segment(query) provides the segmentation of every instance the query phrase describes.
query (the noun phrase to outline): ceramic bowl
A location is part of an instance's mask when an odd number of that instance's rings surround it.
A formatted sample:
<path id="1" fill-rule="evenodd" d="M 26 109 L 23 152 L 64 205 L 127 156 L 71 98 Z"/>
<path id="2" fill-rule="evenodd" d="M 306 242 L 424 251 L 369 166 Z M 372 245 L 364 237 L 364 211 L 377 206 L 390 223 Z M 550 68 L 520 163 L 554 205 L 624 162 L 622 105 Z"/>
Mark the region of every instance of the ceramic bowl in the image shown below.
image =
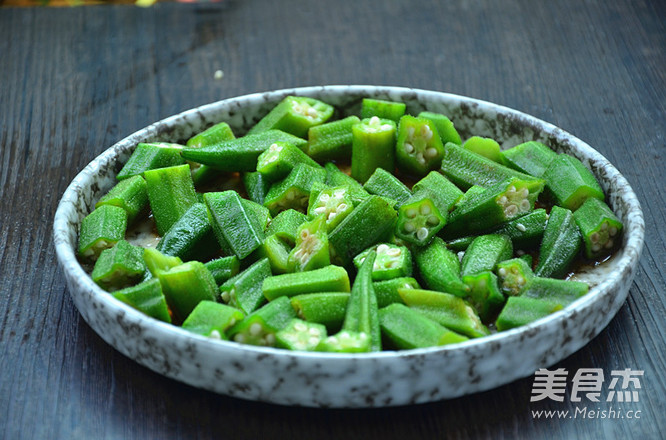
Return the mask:
<path id="1" fill-rule="evenodd" d="M 624 302 L 636 270 L 644 236 L 644 221 L 638 200 L 627 181 L 609 161 L 587 144 L 555 126 L 515 110 L 478 100 L 446 93 L 394 87 L 356 86 L 323 86 L 289 89 L 248 95 L 224 100 L 187 111 L 151 125 L 118 142 L 95 159 L 74 179 L 65 192 L 56 212 L 54 226 L 55 247 L 72 299 L 86 322 L 107 342 L 128 357 L 158 373 L 196 387 L 239 398 L 280 404 L 319 407 L 382 407 L 435 401 L 491 389 L 531 375 L 538 369 L 550 366 L 581 348 L 605 328 Z M 565 309 L 529 325 L 456 345 L 435 348 L 367 354 L 342 354 L 304 353 L 211 340 L 150 318 L 118 301 L 97 286 L 76 258 L 77 233 L 81 219 L 92 210 L 95 202 L 113 186 L 116 175 L 139 141 L 183 141 L 217 122 L 227 121 L 237 134 L 242 134 L 288 94 L 315 97 L 334 105 L 344 114 L 359 113 L 361 98 L 368 97 L 405 102 L 410 115 L 425 110 L 446 114 L 452 119 L 464 139 L 472 134 L 495 138 L 505 148 L 530 140 L 542 141 L 558 152 L 566 152 L 580 159 L 596 176 L 607 195 L 607 201 L 625 226 L 622 246 L 610 260 L 576 275 L 592 285 L 589 293 Z"/>

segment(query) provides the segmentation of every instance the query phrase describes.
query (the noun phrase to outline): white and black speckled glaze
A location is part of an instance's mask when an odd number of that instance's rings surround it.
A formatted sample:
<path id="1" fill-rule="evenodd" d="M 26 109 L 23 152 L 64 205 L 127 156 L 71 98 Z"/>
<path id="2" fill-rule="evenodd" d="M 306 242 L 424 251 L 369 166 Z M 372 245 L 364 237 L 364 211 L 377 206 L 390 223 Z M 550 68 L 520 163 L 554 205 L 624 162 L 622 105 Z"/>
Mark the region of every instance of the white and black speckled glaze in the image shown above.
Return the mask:
<path id="1" fill-rule="evenodd" d="M 644 221 L 638 200 L 624 177 L 600 154 L 582 141 L 552 125 L 520 112 L 486 102 L 450 94 L 397 87 L 352 86 L 323 86 L 282 90 L 233 98 L 197 108 L 160 121 L 120 141 L 91 162 L 73 181 L 64 194 L 55 215 L 54 238 L 58 260 L 63 269 L 71 295 L 82 316 L 102 338 L 125 355 L 159 373 L 197 387 L 240 398 L 281 404 L 321 407 L 378 407 L 430 402 L 490 389 L 533 374 L 536 369 L 548 367 L 584 346 L 606 326 L 625 300 L 637 266 L 644 238 Z M 337 106 L 343 115 L 358 112 L 361 98 L 366 97 L 403 101 L 412 115 L 425 109 L 449 115 L 464 138 L 472 134 L 496 138 L 505 148 L 530 139 L 542 141 L 556 151 L 569 153 L 577 157 L 594 172 L 608 197 L 608 203 L 625 225 L 622 247 L 612 259 L 579 275 L 593 286 L 588 294 L 565 309 L 530 325 L 484 338 L 446 347 L 370 354 L 337 354 L 301 353 L 209 340 L 147 317 L 113 298 L 93 283 L 75 257 L 78 226 L 98 198 L 113 185 L 115 176 L 139 141 L 182 141 L 219 121 L 227 121 L 237 134 L 241 134 L 283 97 L 290 94 L 316 97 Z"/>

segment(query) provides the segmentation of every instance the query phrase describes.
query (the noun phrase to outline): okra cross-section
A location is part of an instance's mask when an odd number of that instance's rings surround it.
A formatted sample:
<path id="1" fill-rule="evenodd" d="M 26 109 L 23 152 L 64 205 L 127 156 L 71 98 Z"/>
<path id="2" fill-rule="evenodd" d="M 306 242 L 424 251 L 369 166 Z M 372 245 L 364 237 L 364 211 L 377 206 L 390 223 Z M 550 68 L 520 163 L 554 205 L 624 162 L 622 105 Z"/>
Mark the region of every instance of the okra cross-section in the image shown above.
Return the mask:
<path id="1" fill-rule="evenodd" d="M 206 336 L 212 339 L 227 340 L 226 331 L 231 327 L 244 318 L 244 314 L 239 310 L 230 306 L 211 301 L 206 300 L 199 303 L 182 324 L 182 328 L 191 332 Z"/>
<path id="2" fill-rule="evenodd" d="M 330 105 L 316 99 L 304 97 L 287 96 L 265 116 L 250 130 L 248 134 L 254 134 L 263 132 L 270 129 L 278 129 L 302 138 L 306 136 L 309 128 L 326 122 L 333 114 L 334 108 Z"/>
<path id="3" fill-rule="evenodd" d="M 521 258 L 515 258 L 498 263 L 496 272 L 499 278 L 500 287 L 503 293 L 510 296 L 516 296 L 522 293 L 526 286 L 534 276 L 534 273 L 528 263 Z"/>
<path id="4" fill-rule="evenodd" d="M 288 298 L 282 297 L 274 300 L 248 315 L 241 321 L 229 329 L 228 333 L 231 340 L 239 343 L 262 346 L 274 346 L 276 342 L 276 333 L 286 327 L 296 316 L 295 312 Z"/>
<path id="5" fill-rule="evenodd" d="M 372 277 L 373 281 L 380 281 L 400 277 L 409 277 L 412 273 L 412 262 L 411 253 L 407 247 L 394 245 L 389 243 L 382 243 L 364 251 L 354 258 L 354 263 L 358 270 L 371 252 L 376 252 L 376 257 L 372 271 Z"/>
<path id="6" fill-rule="evenodd" d="M 418 193 L 411 197 L 405 204 L 401 205 L 398 211 L 398 218 L 395 230 L 395 236 L 407 242 L 421 246 L 428 244 L 434 235 L 443 228 L 446 222 L 446 217 L 440 213 L 432 199 L 427 197 L 427 193 Z"/>
<path id="7" fill-rule="evenodd" d="M 322 216 L 324 220 L 326 231 L 332 231 L 354 209 L 352 198 L 347 187 L 341 186 L 342 187 L 327 188 L 319 192 L 309 205 L 308 213 L 311 218 Z"/>
<path id="8" fill-rule="evenodd" d="M 274 142 L 258 157 L 257 164 L 257 171 L 270 181 L 276 181 L 286 177 L 295 166 L 301 163 L 317 168 L 320 165 L 312 159 L 300 149 L 290 144 L 283 142 Z"/>
<path id="9" fill-rule="evenodd" d="M 330 265 L 330 257 L 328 241 L 328 236 L 326 230 L 325 219 L 323 214 L 312 221 L 302 224 L 298 231 L 295 246 L 288 256 L 288 268 L 295 272 L 300 272 L 307 271 L 324 267 Z"/>
<path id="10" fill-rule="evenodd" d="M 323 183 L 326 177 L 326 172 L 320 167 L 315 168 L 305 164 L 297 164 L 292 170 L 284 179 L 273 184 L 265 198 L 264 204 L 270 211 L 273 216 L 284 210 L 293 209 L 303 212 L 307 210 L 311 189 L 316 182 Z"/>
<path id="11" fill-rule="evenodd" d="M 327 335 L 326 327 L 320 324 L 308 322 L 295 318 L 293 318 L 286 327 L 276 333 L 276 346 L 282 348 L 298 351 L 314 351 L 319 344 Z"/>
<path id="12" fill-rule="evenodd" d="M 585 248 L 585 254 L 587 258 L 597 258 L 610 251 L 619 240 L 623 226 L 621 222 L 604 202 L 595 198 L 588 198 L 574 213 L 574 217 L 577 224 L 583 237 Z"/>
<path id="13" fill-rule="evenodd" d="M 373 117 L 368 119 L 364 119 L 359 123 L 352 126 L 352 146 L 351 169 L 351 177 L 364 184 L 377 168 L 382 168 L 392 172 L 395 168 L 395 146 L 396 126 L 394 121 Z"/>
<path id="14" fill-rule="evenodd" d="M 426 118 L 418 118 L 408 115 L 404 115 L 400 120 L 398 128 L 398 135 L 396 145 L 396 159 L 398 168 L 410 174 L 418 176 L 424 176 L 430 171 L 438 169 L 441 165 L 443 154 L 443 145 L 434 123 L 430 120 Z"/>

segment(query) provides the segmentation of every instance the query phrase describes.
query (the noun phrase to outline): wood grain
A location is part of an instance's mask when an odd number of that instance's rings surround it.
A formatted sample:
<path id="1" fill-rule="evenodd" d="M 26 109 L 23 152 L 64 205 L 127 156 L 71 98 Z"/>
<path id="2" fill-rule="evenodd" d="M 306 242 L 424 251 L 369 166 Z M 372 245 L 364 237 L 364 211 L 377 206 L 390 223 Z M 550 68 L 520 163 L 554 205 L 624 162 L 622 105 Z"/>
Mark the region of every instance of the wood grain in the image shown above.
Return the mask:
<path id="1" fill-rule="evenodd" d="M 473 0 L 402 2 L 395 0 L 324 3 L 295 0 L 287 3 L 262 1 L 188 5 L 163 3 L 147 10 L 125 5 L 61 9 L 0 9 L 0 263 L 0 437 L 8 439 L 48 438 L 143 439 L 186 438 L 416 438 L 660 438 L 665 429 L 666 309 L 666 247 L 664 179 L 666 76 L 666 3 L 641 0 L 532 2 L 528 0 Z M 256 91 L 319 84 L 388 84 L 447 91 L 503 104 L 552 122 L 593 145 L 624 173 L 642 202 L 647 227 L 645 247 L 628 301 L 606 329 L 587 346 L 557 365 L 574 373 L 578 368 L 645 369 L 639 403 L 624 404 L 641 411 L 641 419 L 544 420 L 532 418 L 532 409 L 575 410 L 573 402 L 529 402 L 532 377 L 477 395 L 420 406 L 360 411 L 299 409 L 242 401 L 197 390 L 148 371 L 110 348 L 83 322 L 70 299 L 53 252 L 51 223 L 60 195 L 77 172 L 112 143 L 158 119 L 204 103 Z M 223 80 L 214 80 L 215 70 L 224 70 Z"/>

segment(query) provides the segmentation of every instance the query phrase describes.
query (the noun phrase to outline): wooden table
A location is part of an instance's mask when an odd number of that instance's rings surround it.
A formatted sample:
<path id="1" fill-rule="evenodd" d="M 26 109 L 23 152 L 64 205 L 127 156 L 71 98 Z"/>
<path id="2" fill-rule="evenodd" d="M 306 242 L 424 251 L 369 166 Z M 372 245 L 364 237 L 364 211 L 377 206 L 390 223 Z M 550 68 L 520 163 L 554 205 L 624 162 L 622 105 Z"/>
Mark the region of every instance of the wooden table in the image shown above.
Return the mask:
<path id="1" fill-rule="evenodd" d="M 56 9 L 0 8 L 0 438 L 15 439 L 315 438 L 320 439 L 363 438 L 663 438 L 666 427 L 666 338 L 665 193 L 666 3 L 646 0 L 592 1 L 565 0 L 552 2 L 475 0 L 404 2 L 392 0 L 319 2 L 258 0 L 194 4 L 161 3 L 147 10 L 128 5 Z M 323 84 L 386 84 L 447 91 L 507 105 L 555 124 L 593 145 L 624 173 L 642 202 L 647 228 L 645 246 L 629 299 L 607 328 L 587 346 L 552 368 L 566 368 L 571 376 L 580 368 L 644 370 L 638 402 L 612 405 L 633 418 L 553 419 L 532 415 L 535 410 L 575 410 L 583 404 L 570 401 L 570 386 L 564 401 L 530 402 L 533 376 L 494 390 L 457 399 L 418 406 L 371 410 L 324 410 L 291 408 L 243 401 L 195 389 L 153 373 L 121 355 L 103 341 L 84 323 L 72 302 L 55 259 L 51 229 L 57 202 L 69 182 L 88 162 L 119 139 L 163 117 L 222 98 L 278 88 Z M 587 409 L 609 408 L 604 401 Z"/>

